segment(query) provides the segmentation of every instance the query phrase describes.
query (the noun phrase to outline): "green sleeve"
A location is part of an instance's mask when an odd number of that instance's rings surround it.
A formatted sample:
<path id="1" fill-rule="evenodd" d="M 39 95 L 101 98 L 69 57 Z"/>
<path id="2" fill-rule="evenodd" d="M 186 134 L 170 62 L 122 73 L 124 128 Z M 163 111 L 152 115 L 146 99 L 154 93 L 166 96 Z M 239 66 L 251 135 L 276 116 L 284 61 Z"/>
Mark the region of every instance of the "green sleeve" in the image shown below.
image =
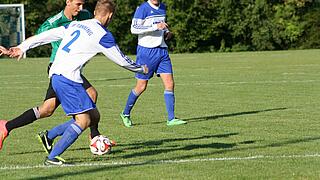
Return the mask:
<path id="1" fill-rule="evenodd" d="M 41 33 L 49 30 L 54 28 L 54 27 L 47 19 L 38 29 L 36 33 L 36 34 L 40 34 Z M 62 41 L 51 42 L 52 49 L 50 57 L 50 62 L 52 63 L 54 60 L 59 46 L 61 42 Z"/>
<path id="2" fill-rule="evenodd" d="M 44 32 L 53 28 L 51 24 L 50 24 L 48 20 L 44 22 L 38 29 L 36 33 L 36 34 L 40 34 L 40 33 Z"/>

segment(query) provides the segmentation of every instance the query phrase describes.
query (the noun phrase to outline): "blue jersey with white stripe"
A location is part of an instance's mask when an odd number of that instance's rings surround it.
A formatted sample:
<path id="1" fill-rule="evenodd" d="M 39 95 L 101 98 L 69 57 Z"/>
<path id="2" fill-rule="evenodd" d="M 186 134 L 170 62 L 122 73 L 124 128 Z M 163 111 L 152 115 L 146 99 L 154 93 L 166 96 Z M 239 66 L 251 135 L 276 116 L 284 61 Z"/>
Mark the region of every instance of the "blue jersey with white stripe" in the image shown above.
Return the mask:
<path id="1" fill-rule="evenodd" d="M 131 32 L 134 34 L 138 34 L 138 44 L 141 46 L 150 48 L 157 47 L 167 47 L 167 46 L 164 41 L 163 35 L 169 29 L 159 30 L 158 31 L 157 24 L 161 22 L 165 22 L 166 14 L 166 9 L 165 5 L 161 3 L 157 6 L 154 5 L 148 1 L 146 2 L 141 4 L 136 10 L 132 21 L 131 28 Z"/>
<path id="2" fill-rule="evenodd" d="M 162 3 L 160 3 L 160 5 L 158 7 L 153 5 L 148 2 L 144 2 L 146 3 L 141 4 L 137 9 L 134 15 L 134 18 L 139 19 L 146 19 L 158 17 L 165 17 L 166 15 L 166 8 L 164 4 Z M 154 23 L 159 23 L 155 21 Z M 163 21 L 158 21 L 161 22 Z"/>

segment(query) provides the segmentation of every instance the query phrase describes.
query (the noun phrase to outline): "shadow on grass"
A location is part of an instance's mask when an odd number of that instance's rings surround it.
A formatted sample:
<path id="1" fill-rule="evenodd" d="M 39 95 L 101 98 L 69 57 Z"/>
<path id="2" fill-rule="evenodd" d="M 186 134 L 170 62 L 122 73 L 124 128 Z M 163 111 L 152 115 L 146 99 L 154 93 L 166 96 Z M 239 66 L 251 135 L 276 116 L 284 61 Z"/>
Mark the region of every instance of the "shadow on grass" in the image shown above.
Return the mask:
<path id="1" fill-rule="evenodd" d="M 186 151 L 202 149 L 206 149 L 210 148 L 215 149 L 227 149 L 235 147 L 238 144 L 234 143 L 212 143 L 210 144 L 196 144 L 188 145 L 181 147 L 172 147 L 168 148 L 168 147 L 154 149 L 141 152 L 132 153 L 132 154 L 122 156 L 122 158 L 126 159 L 130 158 L 141 157 L 150 156 L 165 153 L 170 153 L 176 151 Z"/>
<path id="2" fill-rule="evenodd" d="M 320 137 L 307 137 L 309 138 L 304 138 L 291 140 L 287 141 L 272 143 L 270 144 L 250 147 L 236 148 L 238 144 L 251 144 L 256 142 L 251 140 L 237 143 L 222 143 L 200 144 L 194 144 L 185 146 L 181 146 L 176 148 L 164 148 L 156 150 L 147 151 L 139 153 L 135 153 L 128 155 L 123 156 L 123 158 L 138 156 L 144 156 L 153 155 L 161 153 L 165 153 L 175 151 L 187 151 L 204 148 L 209 148 L 222 149 L 217 151 L 206 153 L 178 156 L 174 157 L 170 157 L 163 159 L 157 159 L 145 161 L 124 163 L 122 164 L 115 164 L 105 165 L 98 167 L 94 168 L 94 167 L 83 170 L 83 169 L 79 170 L 75 169 L 71 172 L 55 173 L 54 175 L 42 176 L 31 178 L 23 178 L 28 180 L 49 179 L 54 179 L 66 177 L 70 178 L 73 176 L 78 176 L 82 174 L 94 174 L 98 172 L 105 172 L 115 170 L 121 168 L 149 165 L 156 164 L 161 164 L 166 161 L 170 161 L 176 159 L 182 160 L 186 159 L 190 159 L 200 157 L 205 157 L 210 155 L 219 154 L 236 151 L 243 151 L 247 150 L 269 148 L 280 147 L 288 145 L 302 143 L 319 140 Z M 107 159 L 103 158 L 99 160 L 97 158 L 96 161 L 104 161 Z M 140 144 L 149 144 L 147 142 Z M 87 163 L 86 159 L 82 159 Z"/>
<path id="3" fill-rule="evenodd" d="M 265 112 L 276 111 L 285 110 L 289 108 L 274 108 L 272 109 L 259 110 L 253 111 L 249 111 L 239 112 L 227 114 L 218 115 L 206 116 L 201 117 L 187 118 L 180 118 L 183 120 L 187 121 L 188 123 L 193 122 L 197 122 L 213 120 L 229 117 L 239 116 L 246 115 L 261 113 Z M 160 124 L 165 122 L 155 122 L 151 124 Z M 139 124 L 137 125 L 141 125 L 143 124 Z"/>
<path id="4" fill-rule="evenodd" d="M 212 152 L 199 154 L 193 155 L 187 155 L 175 157 L 171 157 L 167 159 L 163 159 L 165 160 L 178 159 L 185 159 L 194 158 L 212 155 L 217 154 L 224 154 L 229 152 L 233 152 L 242 151 L 259 149 L 272 148 L 282 147 L 288 145 L 296 144 L 314 141 L 320 140 L 320 137 L 307 137 L 309 138 L 304 138 L 291 140 L 287 141 L 273 143 L 265 145 L 260 145 L 247 147 L 235 148 L 224 149 Z M 238 143 L 238 144 L 242 144 L 245 142 L 240 142 L 242 143 Z"/>
<path id="5" fill-rule="evenodd" d="M 217 138 L 226 138 L 231 136 L 238 135 L 238 133 L 228 133 L 224 134 L 210 135 L 196 137 L 180 138 L 171 138 L 156 140 L 149 141 L 137 143 L 123 144 L 118 145 L 121 146 L 129 146 L 128 150 L 129 149 L 137 149 L 141 147 L 152 146 L 159 146 L 165 143 L 175 142 L 180 141 L 200 140 L 204 139 Z"/>
<path id="6" fill-rule="evenodd" d="M 270 109 L 251 111 L 247 111 L 234 113 L 219 115 L 208 116 L 200 117 L 193 118 L 183 119 L 189 122 L 196 122 L 203 121 L 214 120 L 227 117 L 239 116 L 244 115 L 261 113 L 265 112 L 276 111 L 285 110 L 288 108 L 272 108 L 274 109 Z M 229 134 L 215 135 L 209 136 L 190 138 L 183 138 L 165 139 L 153 141 L 148 141 L 143 143 L 133 144 L 122 144 L 124 145 L 119 144 L 118 146 L 134 146 L 130 148 L 128 149 L 135 149 L 140 148 L 144 146 L 158 146 L 164 143 L 164 142 L 179 141 L 190 140 L 201 139 L 205 138 L 216 137 L 216 138 L 220 136 L 223 137 L 233 135 L 237 135 L 236 133 L 233 133 Z M 41 151 L 29 151 L 31 152 L 11 153 L 10 154 L 10 155 L 29 154 L 43 152 Z M 83 151 L 88 149 L 85 146 L 84 148 L 72 149 L 68 149 L 71 151 Z M 158 124 L 164 122 L 156 122 L 152 124 Z M 123 152 L 120 150 L 118 150 L 118 152 Z M 124 78 L 119 78 L 122 79 L 126 79 Z"/>
<path id="7" fill-rule="evenodd" d="M 17 155 L 32 154 L 45 153 L 45 151 L 44 150 L 40 151 L 42 150 L 37 150 L 35 151 L 23 151 L 14 153 L 10 153 L 9 151 L 8 155 Z"/>
<path id="8" fill-rule="evenodd" d="M 285 110 L 288 108 L 275 108 L 271 109 L 260 110 L 252 111 L 247 111 L 234 113 L 218 115 L 209 116 L 201 117 L 192 118 L 184 119 L 182 120 L 185 120 L 189 122 L 193 122 L 194 121 L 198 122 L 199 121 L 214 120 L 216 119 L 229 117 L 238 116 L 254 114 L 266 112 L 275 111 Z"/>
<path id="9" fill-rule="evenodd" d="M 94 174 L 98 172 L 115 170 L 115 169 L 128 167 L 139 166 L 154 164 L 158 164 L 162 162 L 162 160 L 153 160 L 138 162 L 131 162 L 127 164 L 114 164 L 106 165 L 102 167 L 91 167 L 85 170 L 74 170 L 70 172 L 57 173 L 53 175 L 41 176 L 30 178 L 23 178 L 29 180 L 51 179 L 55 179 L 67 177 L 69 178 L 73 176 L 78 176 L 82 174 Z M 187 151 L 199 149 L 204 149 L 211 148 L 218 149 L 231 148 L 237 145 L 234 143 L 212 143 L 210 144 L 194 144 L 183 146 L 178 145 L 174 146 L 166 146 L 159 149 L 154 150 L 150 150 L 139 153 L 135 153 L 118 157 L 122 159 L 127 158 L 131 158 L 139 156 L 145 156 L 154 155 L 162 153 L 166 153 L 176 151 Z M 210 135 L 188 138 L 170 138 L 166 139 L 149 141 L 139 143 L 125 144 L 120 145 L 124 147 L 129 147 L 129 149 L 136 149 L 147 146 L 154 146 L 159 147 L 159 145 L 163 145 L 165 143 L 170 143 L 178 141 L 187 141 L 207 139 L 214 138 L 227 138 L 231 136 L 238 135 L 238 133 L 228 133 L 226 134 Z M 111 159 L 111 157 L 105 157 L 101 158 L 101 156 L 97 156 L 92 158 L 78 158 L 68 159 L 74 163 L 87 162 L 85 163 L 94 162 L 103 162 L 107 161 Z M 83 148 L 73 149 L 74 150 L 83 150 Z"/>

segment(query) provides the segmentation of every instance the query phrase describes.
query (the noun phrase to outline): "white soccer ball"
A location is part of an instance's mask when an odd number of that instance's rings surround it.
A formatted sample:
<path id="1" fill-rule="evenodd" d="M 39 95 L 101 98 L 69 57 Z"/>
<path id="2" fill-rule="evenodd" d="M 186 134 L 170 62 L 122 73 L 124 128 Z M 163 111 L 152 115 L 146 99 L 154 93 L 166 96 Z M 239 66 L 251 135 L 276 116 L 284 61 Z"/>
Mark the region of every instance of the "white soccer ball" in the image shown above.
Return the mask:
<path id="1" fill-rule="evenodd" d="M 111 151 L 111 147 L 112 145 L 110 141 L 107 137 L 102 135 L 97 135 L 99 136 L 96 136 L 91 140 L 90 147 L 91 152 L 95 155 L 101 155 L 112 152 Z"/>

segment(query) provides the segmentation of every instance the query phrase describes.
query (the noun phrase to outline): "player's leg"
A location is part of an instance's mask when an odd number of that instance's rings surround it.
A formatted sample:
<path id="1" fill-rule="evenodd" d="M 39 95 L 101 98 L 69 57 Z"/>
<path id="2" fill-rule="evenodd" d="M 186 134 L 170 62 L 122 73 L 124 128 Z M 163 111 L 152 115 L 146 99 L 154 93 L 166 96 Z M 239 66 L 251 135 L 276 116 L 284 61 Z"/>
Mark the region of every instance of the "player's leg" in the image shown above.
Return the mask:
<path id="1" fill-rule="evenodd" d="M 51 116 L 54 111 L 56 108 L 60 103 L 56 100 L 54 91 L 53 90 L 50 82 L 47 90 L 46 97 L 44 102 L 41 106 L 33 108 L 30 109 L 26 111 L 19 116 L 9 121 L 1 121 L 0 124 L 0 150 L 2 147 L 3 142 L 12 130 L 33 123 L 35 120 L 46 117 Z"/>
<path id="2" fill-rule="evenodd" d="M 74 122 L 67 127 L 61 138 L 55 145 L 45 161 L 45 165 L 60 165 L 64 162 L 57 158 L 69 147 L 76 141 L 81 134 L 90 124 L 90 116 L 88 112 L 84 113 L 75 115 L 74 118 L 75 118 L 75 122 Z"/>
<path id="3" fill-rule="evenodd" d="M 2 149 L 3 143 L 4 141 L 12 130 L 26 125 L 30 124 L 39 118 L 39 112 L 37 107 L 33 108 L 32 108 L 26 111 L 19 116 L 13 119 L 8 121 L 4 120 L 0 120 L 0 149 Z"/>
<path id="4" fill-rule="evenodd" d="M 81 75 L 81 76 L 83 80 L 83 86 L 86 90 L 86 91 L 92 100 L 95 104 L 97 103 L 98 93 L 97 91 L 83 75 Z M 94 114 L 92 114 L 91 118 L 93 118 L 95 123 L 91 123 L 90 128 L 90 137 L 92 138 L 96 136 L 101 134 L 98 129 L 98 125 L 100 120 L 100 114 L 97 108 Z"/>
<path id="5" fill-rule="evenodd" d="M 62 124 L 60 124 L 56 126 L 49 130 L 45 130 L 39 133 L 38 132 L 38 137 L 42 144 L 44 148 L 45 152 L 50 153 L 52 149 L 52 145 L 55 138 L 59 136 L 62 136 L 65 131 L 71 124 L 75 122 L 73 118 L 68 121 Z M 98 124 L 100 119 L 100 115 L 98 110 L 96 110 L 95 113 L 92 113 L 92 117 L 94 120 L 95 124 L 94 124 L 90 127 L 91 131 L 90 137 L 92 138 L 98 135 L 100 135 L 100 133 L 98 130 Z M 84 82 L 83 85 L 91 99 L 95 102 L 97 101 L 97 92 L 95 89 L 88 81 L 83 75 L 82 77 Z M 55 93 L 51 85 L 51 89 L 55 97 Z M 43 108 L 46 109 L 50 109 L 48 108 Z M 58 101 L 60 105 L 60 103 L 58 100 L 57 103 Z"/>
<path id="6" fill-rule="evenodd" d="M 159 74 L 162 80 L 164 87 L 164 98 L 166 106 L 168 117 L 167 124 L 168 126 L 175 125 L 186 124 L 186 121 L 183 121 L 179 119 L 175 118 L 175 109 L 174 111 L 175 105 L 174 86 L 174 82 L 172 66 L 170 58 L 166 49 L 160 48 L 159 49 L 159 54 L 160 52 L 162 58 L 157 70 L 157 74 Z"/>
<path id="7" fill-rule="evenodd" d="M 50 148 L 52 144 L 54 139 L 59 136 L 61 136 L 69 125 L 75 122 L 75 121 L 73 118 L 68 121 L 53 128 L 47 131 L 48 130 L 43 131 L 38 134 L 39 138 L 42 139 L 42 142 L 45 147 L 47 144 L 49 144 L 49 145 L 46 149 L 46 146 L 45 149 L 47 153 L 50 153 Z M 84 82 L 83 86 L 86 88 L 89 95 L 92 100 L 95 101 L 97 100 L 97 93 L 96 91 L 87 80 L 86 78 L 82 76 L 83 80 L 84 78 Z M 93 129 L 92 134 L 95 136 L 100 134 L 96 125 Z M 99 112 L 98 112 L 94 114 L 93 118 L 94 118 L 98 119 L 95 121 L 99 121 L 100 117 L 100 116 Z M 55 95 L 55 93 L 51 86 L 51 89 L 53 93 L 51 93 Z M 50 111 L 46 114 L 49 115 Z M 51 109 L 49 108 L 43 108 L 46 109 Z M 43 112 L 45 111 L 40 111 Z"/>
<path id="8" fill-rule="evenodd" d="M 50 165 L 59 165 L 64 163 L 58 159 L 57 160 L 57 156 L 61 155 L 67 148 L 73 144 L 78 137 L 90 124 L 90 116 L 89 112 L 96 108 L 94 103 L 89 96 L 82 85 L 83 84 L 72 82 L 74 81 L 69 80 L 62 76 L 57 75 L 53 75 L 52 80 L 52 84 L 57 96 L 61 101 L 62 106 L 64 110 L 67 115 L 74 115 L 76 121 L 72 123 L 66 129 L 63 134 L 61 138 L 56 144 L 45 161 L 45 164 Z"/>
<path id="9" fill-rule="evenodd" d="M 152 63 L 156 60 L 150 58 L 149 55 L 151 50 L 149 48 L 145 48 L 138 45 L 137 50 L 137 64 L 145 64 L 147 65 L 149 69 L 149 73 L 145 75 L 144 74 L 136 73 L 136 78 L 137 80 L 135 88 L 130 91 L 126 104 L 126 105 L 122 113 L 120 113 L 120 116 L 123 122 L 123 123 L 126 127 L 130 127 L 132 126 L 132 122 L 130 117 L 131 111 L 140 95 L 145 91 L 147 87 L 148 81 L 153 75 L 155 71 L 155 63 Z"/>
<path id="10" fill-rule="evenodd" d="M 41 118 L 49 117 L 53 114 L 56 109 L 60 104 L 60 101 L 56 98 L 56 94 L 52 86 L 52 81 L 50 80 L 44 102 L 40 107 L 39 105 L 39 113 Z M 39 140 L 44 148 L 45 152 L 50 153 L 52 149 L 53 142 L 56 137 L 61 135 L 64 131 L 64 129 L 69 125 L 67 124 L 62 124 L 60 125 L 55 127 L 50 130 L 49 131 L 45 130 L 37 134 Z M 69 123 L 74 121 L 72 118 L 69 122 L 68 120 Z"/>
<path id="11" fill-rule="evenodd" d="M 135 103 L 140 95 L 146 90 L 148 82 L 148 80 L 138 79 L 137 78 L 136 86 L 131 91 L 129 94 L 125 108 L 123 112 L 123 115 L 126 116 L 130 116 L 131 111 Z"/>

